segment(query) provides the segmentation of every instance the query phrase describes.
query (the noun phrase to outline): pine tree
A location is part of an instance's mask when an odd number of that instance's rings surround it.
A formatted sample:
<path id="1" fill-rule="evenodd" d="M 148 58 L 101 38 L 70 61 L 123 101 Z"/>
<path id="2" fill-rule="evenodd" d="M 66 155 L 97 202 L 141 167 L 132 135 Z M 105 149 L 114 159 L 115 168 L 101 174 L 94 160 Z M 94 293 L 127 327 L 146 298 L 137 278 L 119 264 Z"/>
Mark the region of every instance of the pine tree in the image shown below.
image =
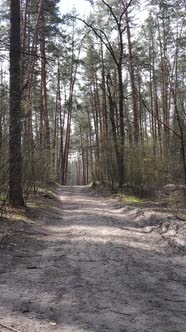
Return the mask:
<path id="1" fill-rule="evenodd" d="M 24 202 L 22 188 L 22 163 L 21 140 L 21 99 L 20 76 L 20 68 L 21 52 L 20 29 L 20 0 L 11 0 L 10 5 L 10 22 L 11 26 L 10 31 L 10 119 L 9 136 L 10 160 L 9 191 L 9 201 L 12 206 L 24 206 Z"/>

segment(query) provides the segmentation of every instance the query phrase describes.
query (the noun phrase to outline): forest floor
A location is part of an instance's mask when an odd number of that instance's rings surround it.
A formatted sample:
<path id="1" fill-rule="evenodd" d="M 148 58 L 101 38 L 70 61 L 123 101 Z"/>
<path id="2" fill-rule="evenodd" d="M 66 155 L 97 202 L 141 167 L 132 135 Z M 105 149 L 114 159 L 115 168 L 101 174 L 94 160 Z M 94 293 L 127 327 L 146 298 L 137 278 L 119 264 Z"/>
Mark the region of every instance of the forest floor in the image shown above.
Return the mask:
<path id="1" fill-rule="evenodd" d="M 87 187 L 68 187 L 62 188 L 58 186 L 55 190 L 56 199 L 39 197 L 29 204 L 31 212 L 11 220 L 4 218 L 0 223 L 0 331 L 37 332 L 86 332 L 102 332 L 106 331 L 121 332 L 182 332 L 186 330 L 186 221 L 180 220 L 168 213 L 159 212 L 152 209 L 127 206 L 116 199 L 106 197 L 96 194 Z"/>

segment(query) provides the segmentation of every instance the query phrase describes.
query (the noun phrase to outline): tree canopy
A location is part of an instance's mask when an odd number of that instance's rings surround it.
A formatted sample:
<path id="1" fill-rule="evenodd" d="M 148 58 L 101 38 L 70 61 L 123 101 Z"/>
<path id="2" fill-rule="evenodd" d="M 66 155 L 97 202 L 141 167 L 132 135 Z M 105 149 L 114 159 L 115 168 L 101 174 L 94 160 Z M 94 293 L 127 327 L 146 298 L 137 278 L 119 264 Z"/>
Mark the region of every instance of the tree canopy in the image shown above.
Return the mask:
<path id="1" fill-rule="evenodd" d="M 104 0 L 90 1 L 91 9 L 86 18 L 74 10 L 66 15 L 60 13 L 58 0 L 18 0 L 9 2 L 3 1 L 0 13 L 1 22 L 0 35 L 0 59 L 1 65 L 0 88 L 0 189 L 4 197 L 8 195 L 11 205 L 23 205 L 23 197 L 40 183 L 45 184 L 49 181 L 58 181 L 62 184 L 86 184 L 97 181 L 103 181 L 121 189 L 126 185 L 136 186 L 142 188 L 158 188 L 169 182 L 186 184 L 186 101 L 185 97 L 186 79 L 185 33 L 186 33 L 185 0 L 149 0 L 144 3 L 142 0 Z"/>

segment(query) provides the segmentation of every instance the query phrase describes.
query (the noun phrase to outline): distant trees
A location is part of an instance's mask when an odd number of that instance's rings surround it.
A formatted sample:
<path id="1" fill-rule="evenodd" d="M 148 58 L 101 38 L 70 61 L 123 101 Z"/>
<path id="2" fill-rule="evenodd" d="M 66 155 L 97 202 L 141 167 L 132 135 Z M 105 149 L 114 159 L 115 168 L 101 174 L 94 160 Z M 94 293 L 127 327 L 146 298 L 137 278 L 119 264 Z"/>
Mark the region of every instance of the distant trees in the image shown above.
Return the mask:
<path id="1" fill-rule="evenodd" d="M 90 17 L 84 19 L 73 12 L 62 19 L 59 14 L 58 0 L 24 0 L 18 1 L 4 2 L 3 10 L 0 14 L 3 19 L 3 24 L 0 28 L 0 42 L 1 46 L 0 61 L 0 189 L 5 194 L 9 183 L 9 197 L 11 205 L 24 205 L 23 195 L 32 189 L 36 190 L 40 183 L 46 184 L 48 180 L 56 180 L 63 184 L 71 183 L 86 184 L 92 181 L 103 181 L 122 188 L 124 184 L 140 187 L 160 186 L 168 182 L 186 182 L 186 144 L 185 77 L 186 73 L 185 58 L 185 40 L 186 26 L 184 1 L 162 0 L 149 0 L 146 7 L 146 18 L 142 23 L 138 5 L 143 5 L 142 1 L 104 0 L 91 1 L 93 5 Z M 10 46 L 10 94 L 8 93 L 7 70 L 2 65 Z M 11 21 L 10 44 L 8 40 L 9 27 L 6 23 L 7 11 L 11 7 Z M 7 151 L 10 144 L 10 161 Z"/>
<path id="2" fill-rule="evenodd" d="M 149 14 L 140 31 L 136 29 L 133 14 L 137 15 L 138 10 L 137 1 L 95 1 L 94 10 L 97 16 L 92 16 L 84 24 L 92 30 L 92 42 L 87 41 L 87 55 L 84 60 L 84 97 L 80 108 L 89 115 L 91 126 L 91 150 L 88 142 L 87 148 L 93 157 L 93 162 L 95 170 L 94 175 L 98 180 L 107 181 L 121 186 L 121 174 L 126 183 L 139 186 L 158 186 L 164 183 L 178 181 L 183 182 L 185 177 L 185 110 L 181 85 L 185 86 L 183 75 L 185 71 L 183 56 L 185 26 L 184 11 L 184 2 L 180 1 L 176 2 L 160 0 L 149 2 Z M 103 128 L 106 128 L 106 135 L 103 134 Z M 122 155 L 123 164 L 118 156 Z"/>

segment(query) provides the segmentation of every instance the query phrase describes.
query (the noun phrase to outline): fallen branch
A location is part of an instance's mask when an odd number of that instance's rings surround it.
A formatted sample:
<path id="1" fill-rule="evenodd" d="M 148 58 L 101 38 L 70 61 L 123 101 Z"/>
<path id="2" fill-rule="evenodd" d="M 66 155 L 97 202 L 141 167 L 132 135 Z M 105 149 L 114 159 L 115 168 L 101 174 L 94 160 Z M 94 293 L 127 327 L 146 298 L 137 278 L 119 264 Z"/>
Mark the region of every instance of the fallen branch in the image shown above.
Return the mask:
<path id="1" fill-rule="evenodd" d="M 1 323 L 0 322 L 0 326 L 13 332 L 21 332 L 21 331 L 8 326 Z"/>

